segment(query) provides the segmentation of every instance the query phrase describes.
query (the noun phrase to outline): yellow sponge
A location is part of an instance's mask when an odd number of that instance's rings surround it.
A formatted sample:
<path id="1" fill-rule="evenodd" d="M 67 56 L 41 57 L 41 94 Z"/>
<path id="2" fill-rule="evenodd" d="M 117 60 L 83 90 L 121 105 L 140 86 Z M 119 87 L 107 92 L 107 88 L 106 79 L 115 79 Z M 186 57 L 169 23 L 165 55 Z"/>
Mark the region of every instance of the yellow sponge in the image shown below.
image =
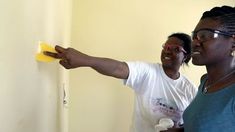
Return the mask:
<path id="1" fill-rule="evenodd" d="M 54 60 L 55 60 L 55 58 L 48 56 L 44 55 L 43 52 L 45 51 L 54 52 L 52 53 L 57 53 L 54 48 L 54 46 L 53 48 L 50 44 L 43 42 L 39 42 L 38 52 L 35 57 L 36 60 L 42 62 L 50 62 Z"/>

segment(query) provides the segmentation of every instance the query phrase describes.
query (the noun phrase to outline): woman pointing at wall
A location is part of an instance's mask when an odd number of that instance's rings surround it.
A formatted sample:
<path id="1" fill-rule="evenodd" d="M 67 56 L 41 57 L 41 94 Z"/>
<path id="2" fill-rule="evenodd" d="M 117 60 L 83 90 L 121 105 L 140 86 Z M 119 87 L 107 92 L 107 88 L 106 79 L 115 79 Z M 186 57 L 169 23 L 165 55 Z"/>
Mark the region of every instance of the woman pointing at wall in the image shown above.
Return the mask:
<path id="1" fill-rule="evenodd" d="M 132 132 L 155 132 L 155 127 L 159 122 L 160 119 L 165 118 L 169 119 L 173 121 L 172 127 L 179 127 L 183 124 L 182 115 L 185 109 L 193 99 L 197 91 L 193 84 L 184 76 L 179 72 L 180 67 L 185 63 L 186 64 L 189 62 L 191 53 L 191 40 L 189 36 L 183 33 L 174 33 L 169 36 L 163 46 L 161 57 L 162 64 L 156 63 L 149 63 L 136 61 L 134 62 L 124 62 L 108 58 L 96 57 L 85 54 L 72 48 L 65 48 L 58 46 L 54 47 L 58 53 L 45 52 L 46 55 L 56 58 L 61 59 L 59 63 L 67 69 L 71 69 L 81 67 L 90 67 L 100 73 L 104 75 L 110 76 L 124 80 L 125 85 L 131 87 L 135 92 L 136 97 L 135 104 Z"/>

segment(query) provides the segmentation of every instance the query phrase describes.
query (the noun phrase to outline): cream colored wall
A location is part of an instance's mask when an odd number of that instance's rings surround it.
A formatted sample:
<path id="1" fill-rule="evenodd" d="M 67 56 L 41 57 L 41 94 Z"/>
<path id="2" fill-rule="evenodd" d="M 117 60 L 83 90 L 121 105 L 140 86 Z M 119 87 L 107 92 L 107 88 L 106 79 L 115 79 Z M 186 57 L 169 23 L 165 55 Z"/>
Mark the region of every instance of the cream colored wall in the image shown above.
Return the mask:
<path id="1" fill-rule="evenodd" d="M 203 12 L 215 6 L 228 5 L 234 5 L 234 0 L 219 0 L 215 1 L 207 0 L 159 0 L 73 0 L 73 7 L 72 32 L 72 47 L 91 55 L 105 57 L 110 57 L 116 59 L 125 61 L 130 60 L 140 60 L 150 62 L 160 62 L 160 58 L 161 46 L 164 42 L 169 34 L 176 32 L 185 32 L 190 34 L 194 28 Z M 97 73 L 93 70 L 88 68 L 82 68 L 70 71 L 70 90 L 69 125 L 69 132 L 128 132 L 131 120 L 134 96 L 132 90 L 127 87 L 122 85 L 122 81 L 101 75 Z M 198 86 L 200 77 L 206 70 L 202 67 L 197 67 L 190 64 L 189 68 L 185 66 L 182 71 Z"/>
<path id="2" fill-rule="evenodd" d="M 66 113 L 63 104 L 63 86 L 67 87 L 66 83 L 61 81 L 66 81 L 66 73 L 59 69 L 57 62 L 45 64 L 35 61 L 35 55 L 38 49 L 38 41 L 44 41 L 56 44 L 66 44 L 70 38 L 70 30 L 69 32 L 71 14 L 69 5 L 69 1 L 55 0 L 0 0 L 0 14 L 1 18 L 0 23 L 0 50 L 1 48 L 0 57 L 0 103 L 1 107 L 0 118 L 0 132 L 66 132 L 67 128 L 66 123 L 67 118 L 64 113 Z"/>

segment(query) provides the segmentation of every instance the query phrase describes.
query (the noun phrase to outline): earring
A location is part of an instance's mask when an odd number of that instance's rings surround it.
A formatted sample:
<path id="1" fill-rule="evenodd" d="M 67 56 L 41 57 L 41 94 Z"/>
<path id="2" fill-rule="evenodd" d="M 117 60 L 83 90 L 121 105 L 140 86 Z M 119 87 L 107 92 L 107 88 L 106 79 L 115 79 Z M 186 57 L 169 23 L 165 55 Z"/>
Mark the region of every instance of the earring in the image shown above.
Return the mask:
<path id="1" fill-rule="evenodd" d="M 231 54 L 232 57 L 235 57 L 235 51 L 232 51 Z"/>

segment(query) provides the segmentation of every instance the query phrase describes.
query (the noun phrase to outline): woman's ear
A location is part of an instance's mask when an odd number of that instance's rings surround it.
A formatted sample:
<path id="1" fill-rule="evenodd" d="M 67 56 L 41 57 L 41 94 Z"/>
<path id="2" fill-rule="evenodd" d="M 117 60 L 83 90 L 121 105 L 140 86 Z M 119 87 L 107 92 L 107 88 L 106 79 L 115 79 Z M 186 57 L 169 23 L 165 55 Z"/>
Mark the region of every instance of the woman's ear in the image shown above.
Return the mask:
<path id="1" fill-rule="evenodd" d="M 184 63 L 186 59 L 185 56 L 182 61 L 182 63 Z"/>
<path id="2" fill-rule="evenodd" d="M 232 44 L 233 43 L 232 47 L 235 51 L 235 35 L 232 35 L 233 40 Z"/>
<path id="3" fill-rule="evenodd" d="M 234 47 L 235 43 L 235 35 L 232 35 L 233 41 L 234 46 L 233 44 Z"/>
<path id="4" fill-rule="evenodd" d="M 191 58 L 191 56 L 189 55 L 185 55 L 183 59 L 183 63 L 186 62 L 184 63 L 188 63 Z"/>
<path id="5" fill-rule="evenodd" d="M 235 57 L 235 35 L 232 36 L 233 39 L 231 52 L 231 56 Z"/>

